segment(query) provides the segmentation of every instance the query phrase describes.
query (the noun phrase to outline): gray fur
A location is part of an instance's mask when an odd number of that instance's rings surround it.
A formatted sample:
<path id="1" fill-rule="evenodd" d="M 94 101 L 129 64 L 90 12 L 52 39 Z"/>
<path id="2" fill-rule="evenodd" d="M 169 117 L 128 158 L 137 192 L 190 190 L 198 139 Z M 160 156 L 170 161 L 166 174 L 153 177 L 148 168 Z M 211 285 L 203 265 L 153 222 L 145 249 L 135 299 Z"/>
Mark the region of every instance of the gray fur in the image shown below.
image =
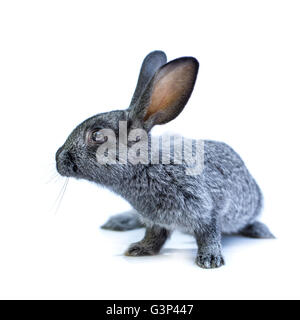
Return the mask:
<path id="1" fill-rule="evenodd" d="M 156 225 L 154 225 L 150 227 L 146 227 L 146 232 L 144 238 L 140 241 L 131 245 L 125 253 L 125 255 L 130 256 L 141 256 L 154 255 L 158 253 L 170 235 L 172 231 L 165 228 L 162 228 Z"/>
<path id="2" fill-rule="evenodd" d="M 256 221 L 252 224 L 250 224 L 240 231 L 240 234 L 251 238 L 256 238 L 263 239 L 261 238 L 268 239 L 274 239 L 275 237 L 270 231 L 266 225 L 258 221 Z"/>
<path id="3" fill-rule="evenodd" d="M 153 125 L 162 123 L 161 119 L 172 119 L 181 112 L 193 88 L 196 77 L 198 66 L 193 58 L 186 58 L 177 60 L 173 65 L 191 62 L 194 66 L 191 78 L 193 83 L 188 86 L 186 97 L 171 110 L 175 113 L 166 115 L 161 113 L 159 117 L 155 115 L 143 123 L 141 115 L 151 97 L 153 78 L 144 89 L 143 97 L 136 100 L 137 105 L 131 106 L 130 110 L 120 110 L 99 114 L 88 119 L 81 124 L 73 131 L 64 144 L 57 152 L 56 156 L 58 172 L 62 175 L 85 179 L 106 187 L 126 199 L 137 212 L 138 216 L 130 215 L 120 215 L 112 217 L 103 228 L 114 230 L 129 230 L 146 225 L 146 234 L 144 239 L 137 243 L 130 246 L 126 254 L 133 256 L 153 254 L 157 254 L 173 230 L 178 229 L 191 234 L 195 236 L 198 246 L 198 251 L 196 262 L 200 267 L 207 268 L 221 267 L 224 263 L 221 247 L 221 234 L 241 233 L 248 236 L 265 237 L 271 238 L 267 228 L 256 220 L 261 210 L 263 201 L 261 191 L 240 157 L 234 150 L 224 143 L 208 140 L 204 141 L 204 169 L 201 174 L 193 176 L 186 174 L 187 163 L 177 164 L 172 163 L 168 164 L 112 164 L 102 165 L 98 163 L 95 156 L 96 148 L 87 145 L 85 137 L 87 131 L 96 128 L 110 128 L 118 134 L 118 122 L 126 120 L 135 128 L 138 124 L 149 131 Z M 166 67 L 164 66 L 155 71 L 154 78 Z M 161 150 L 149 150 L 151 154 Z M 172 62 L 166 65 L 172 68 Z"/>
<path id="4" fill-rule="evenodd" d="M 102 229 L 118 231 L 127 231 L 145 227 L 145 226 L 141 221 L 138 215 L 134 210 L 134 212 L 130 211 L 130 212 L 121 213 L 113 216 L 103 225 L 101 227 Z"/>

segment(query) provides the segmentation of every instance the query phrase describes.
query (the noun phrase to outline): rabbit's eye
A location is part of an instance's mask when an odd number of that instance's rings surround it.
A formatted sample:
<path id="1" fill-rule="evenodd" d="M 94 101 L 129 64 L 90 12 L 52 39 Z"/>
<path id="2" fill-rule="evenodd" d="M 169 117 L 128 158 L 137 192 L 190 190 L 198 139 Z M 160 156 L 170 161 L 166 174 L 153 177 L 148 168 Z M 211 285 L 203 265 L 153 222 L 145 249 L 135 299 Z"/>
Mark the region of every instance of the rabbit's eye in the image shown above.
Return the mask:
<path id="1" fill-rule="evenodd" d="M 90 138 L 93 142 L 98 143 L 103 143 L 107 141 L 108 137 L 104 135 L 101 131 L 102 130 L 98 130 L 93 132 L 92 131 Z"/>

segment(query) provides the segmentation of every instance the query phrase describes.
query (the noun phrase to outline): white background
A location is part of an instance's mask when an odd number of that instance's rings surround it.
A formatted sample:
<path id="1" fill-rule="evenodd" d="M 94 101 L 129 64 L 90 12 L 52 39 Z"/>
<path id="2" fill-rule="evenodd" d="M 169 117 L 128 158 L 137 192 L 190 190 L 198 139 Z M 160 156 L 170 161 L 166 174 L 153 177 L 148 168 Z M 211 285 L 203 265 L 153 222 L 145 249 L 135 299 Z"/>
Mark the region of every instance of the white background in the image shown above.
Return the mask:
<path id="1" fill-rule="evenodd" d="M 299 169 L 300 47 L 299 43 L 300 19 L 300 1 L 154 1 L 0 1 L 0 16 L 1 197 L 0 220 L 0 298 L 25 298 L 158 299 L 162 298 L 171 299 L 243 299 L 300 298 L 299 259 Z M 195 265 L 196 245 L 192 237 L 176 233 L 157 257 L 131 258 L 122 255 L 129 244 L 142 238 L 143 230 L 120 233 L 98 229 L 111 215 L 130 209 L 126 202 L 108 191 L 85 181 L 71 180 L 57 214 L 51 209 L 65 180 L 55 176 L 54 153 L 76 125 L 93 114 L 127 106 L 135 86 L 141 62 L 146 54 L 155 49 L 164 50 L 170 59 L 186 55 L 196 56 L 200 63 L 199 75 L 192 98 L 180 116 L 170 124 L 155 129 L 156 134 L 163 131 L 177 132 L 186 136 L 225 141 L 239 152 L 263 190 L 265 197 L 265 208 L 262 217 L 276 236 L 278 240 L 254 240 L 238 237 L 226 237 L 223 242 L 226 266 L 217 270 L 202 270 Z"/>

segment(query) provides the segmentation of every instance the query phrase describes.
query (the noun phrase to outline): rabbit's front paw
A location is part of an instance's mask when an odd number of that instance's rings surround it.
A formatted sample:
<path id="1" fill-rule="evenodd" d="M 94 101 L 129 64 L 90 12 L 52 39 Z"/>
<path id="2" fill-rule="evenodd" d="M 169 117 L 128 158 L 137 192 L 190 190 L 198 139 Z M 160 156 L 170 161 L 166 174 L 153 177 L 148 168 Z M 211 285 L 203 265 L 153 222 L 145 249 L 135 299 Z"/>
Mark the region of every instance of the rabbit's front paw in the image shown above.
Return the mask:
<path id="1" fill-rule="evenodd" d="M 133 243 L 128 249 L 125 253 L 126 256 L 147 256 L 154 255 L 157 253 L 154 249 L 142 243 L 137 242 L 139 243 Z"/>
<path id="2" fill-rule="evenodd" d="M 196 264 L 202 268 L 207 269 L 219 268 L 220 267 L 224 265 L 225 263 L 223 256 L 221 254 L 205 253 L 198 253 L 196 260 Z"/>

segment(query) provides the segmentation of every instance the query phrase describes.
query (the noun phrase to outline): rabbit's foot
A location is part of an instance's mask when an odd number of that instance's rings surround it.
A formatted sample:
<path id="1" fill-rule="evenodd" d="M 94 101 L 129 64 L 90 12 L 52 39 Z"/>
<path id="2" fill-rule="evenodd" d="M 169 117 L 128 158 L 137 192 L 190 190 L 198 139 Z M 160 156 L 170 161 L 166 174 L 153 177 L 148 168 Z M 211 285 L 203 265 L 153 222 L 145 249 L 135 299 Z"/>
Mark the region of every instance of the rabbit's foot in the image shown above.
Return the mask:
<path id="1" fill-rule="evenodd" d="M 137 214 L 138 213 L 126 212 L 125 212 L 120 214 L 110 217 L 108 221 L 102 226 L 100 227 L 103 229 L 115 231 L 125 231 L 132 230 L 144 227 Z"/>
<path id="2" fill-rule="evenodd" d="M 224 265 L 225 263 L 224 259 L 221 253 L 215 253 L 217 254 L 211 253 L 198 253 L 196 260 L 196 264 L 202 268 L 207 269 L 219 268 L 220 267 Z"/>
<path id="3" fill-rule="evenodd" d="M 148 227 L 146 228 L 146 232 L 144 238 L 140 241 L 131 245 L 125 253 L 126 256 L 148 256 L 158 254 L 161 248 L 164 244 L 171 233 L 171 231 L 156 225 L 151 226 L 153 227 Z"/>
<path id="4" fill-rule="evenodd" d="M 247 237 L 261 239 L 275 239 L 275 236 L 274 236 L 266 225 L 258 221 L 256 221 L 253 223 L 248 225 L 243 229 L 240 232 L 241 235 L 243 235 Z"/>
<path id="5" fill-rule="evenodd" d="M 206 232 L 200 231 L 195 233 L 198 246 L 198 251 L 196 259 L 196 264 L 202 268 L 207 269 L 219 268 L 225 264 L 222 254 L 221 237 L 221 233 L 216 223 L 212 223 L 206 230 Z"/>
<path id="6" fill-rule="evenodd" d="M 126 256 L 149 256 L 157 254 L 158 252 L 155 248 L 147 246 L 147 245 L 141 242 L 137 242 L 132 244 L 125 253 Z"/>

